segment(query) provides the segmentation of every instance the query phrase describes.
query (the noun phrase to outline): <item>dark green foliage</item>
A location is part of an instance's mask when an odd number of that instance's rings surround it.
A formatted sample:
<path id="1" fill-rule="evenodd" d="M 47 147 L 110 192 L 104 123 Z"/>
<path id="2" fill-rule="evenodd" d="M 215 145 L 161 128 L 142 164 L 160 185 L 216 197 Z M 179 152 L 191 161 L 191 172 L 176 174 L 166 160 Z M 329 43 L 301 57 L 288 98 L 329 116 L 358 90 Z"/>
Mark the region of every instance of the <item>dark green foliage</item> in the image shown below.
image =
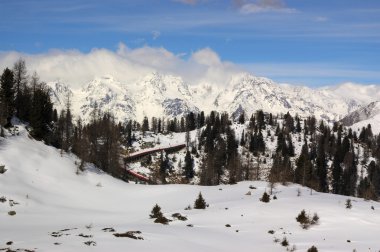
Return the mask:
<path id="1" fill-rule="evenodd" d="M 164 216 L 162 215 L 158 217 L 157 217 L 155 221 L 153 222 L 162 224 L 166 225 L 171 221 Z"/>
<path id="2" fill-rule="evenodd" d="M 290 244 L 289 243 L 286 237 L 284 237 L 281 243 L 282 246 L 286 247 Z"/>
<path id="3" fill-rule="evenodd" d="M 319 217 L 316 212 L 312 217 L 307 214 L 306 214 L 305 210 L 302 210 L 298 215 L 296 218 L 296 221 L 300 223 L 303 229 L 307 229 L 312 225 L 318 224 L 319 220 Z"/>
<path id="4" fill-rule="evenodd" d="M 265 202 L 263 203 L 267 203 L 270 202 L 270 198 L 269 194 L 265 191 L 260 199 L 260 201 Z"/>
<path id="5" fill-rule="evenodd" d="M 297 222 L 301 223 L 299 224 L 304 224 L 309 223 L 309 219 L 307 215 L 306 216 L 306 211 L 304 210 L 302 210 L 298 216 L 296 218 Z"/>
<path id="6" fill-rule="evenodd" d="M 206 202 L 201 193 L 202 192 L 200 192 L 197 199 L 195 200 L 194 205 L 194 209 L 205 209 L 206 207 Z"/>
<path id="7" fill-rule="evenodd" d="M 193 165 L 194 167 L 194 162 L 193 158 L 192 158 L 189 150 L 187 150 L 186 155 L 184 160 L 185 164 L 184 169 L 186 178 L 189 179 L 193 178 L 194 176 L 194 172 Z"/>
<path id="8" fill-rule="evenodd" d="M 310 247 L 307 251 L 308 252 L 318 252 L 318 249 L 314 246 Z"/>
<path id="9" fill-rule="evenodd" d="M 347 209 L 351 209 L 352 207 L 351 199 L 347 199 L 345 205 Z"/>
<path id="10" fill-rule="evenodd" d="M 239 115 L 238 122 L 240 124 L 244 124 L 245 122 L 245 113 L 243 112 Z"/>
<path id="11" fill-rule="evenodd" d="M 11 127 L 11 119 L 14 113 L 15 107 L 15 102 L 14 104 L 15 99 L 14 84 L 14 76 L 12 72 L 12 71 L 7 68 L 6 68 L 1 76 L 0 83 L 0 125 L 7 127 Z"/>
<path id="12" fill-rule="evenodd" d="M 51 103 L 49 92 L 46 86 L 42 82 L 35 90 L 33 94 L 32 105 L 30 119 L 30 124 L 32 128 L 32 134 L 35 138 L 40 139 L 46 139 L 46 136 L 51 133 L 50 126 L 51 121 L 52 123 L 53 106 L 52 101 Z"/>
<path id="13" fill-rule="evenodd" d="M 155 205 L 151 211 L 150 218 L 157 218 L 161 216 L 162 216 L 161 207 L 157 204 L 155 204 Z"/>

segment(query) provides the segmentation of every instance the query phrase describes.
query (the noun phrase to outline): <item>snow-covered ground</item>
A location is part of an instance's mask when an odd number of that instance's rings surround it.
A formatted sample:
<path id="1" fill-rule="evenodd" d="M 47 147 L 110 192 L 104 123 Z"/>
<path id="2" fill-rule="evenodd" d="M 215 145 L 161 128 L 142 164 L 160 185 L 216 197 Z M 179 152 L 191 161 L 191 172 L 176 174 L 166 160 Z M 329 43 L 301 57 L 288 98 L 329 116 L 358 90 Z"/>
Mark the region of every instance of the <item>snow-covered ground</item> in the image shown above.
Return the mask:
<path id="1" fill-rule="evenodd" d="M 119 181 L 89 166 L 86 172 L 76 175 L 75 157 L 60 153 L 60 151 L 29 138 L 26 131 L 21 127 L 20 135 L 0 140 L 0 162 L 7 170 L 4 174 L 0 174 L 0 197 L 6 197 L 7 201 L 0 204 L 0 250 L 5 248 L 43 251 L 216 251 L 287 251 L 280 243 L 285 236 L 289 242 L 289 249 L 295 245 L 297 251 L 305 251 L 313 245 L 321 251 L 380 251 L 380 243 L 378 237 L 380 229 L 380 203 L 351 197 L 353 208 L 349 209 L 344 208 L 347 197 L 313 192 L 311 196 L 309 189 L 296 185 L 277 185 L 274 191 L 278 199 L 265 204 L 259 200 L 264 191 L 269 191 L 266 182 L 243 182 L 236 185 L 225 185 L 209 187 L 186 185 L 141 185 Z M 178 212 L 188 217 L 187 221 L 174 220 L 167 225 L 157 224 L 148 216 L 155 202 L 160 205 L 165 216 L 171 219 L 171 215 Z M 319 223 L 305 231 L 294 219 L 302 209 L 311 214 L 317 212 L 320 218 Z M 192 205 L 200 191 L 210 206 L 204 210 L 184 210 L 188 205 Z M 127 231 L 141 231 L 142 240 L 115 237 L 113 233 L 123 233 Z M 103 228 L 114 228 L 114 232 L 104 232 Z M 89 241 L 94 241 L 96 246 L 85 245 Z M 10 206 L 10 199 L 20 204 Z M 15 211 L 17 215 L 9 216 L 8 211 Z M 301 196 L 297 196 L 297 189 L 301 189 Z M 257 189 L 249 189 L 252 184 Z M 249 190 L 252 195 L 245 195 Z M 12 245 L 5 245 L 12 240 Z M 274 234 L 267 233 L 273 229 Z M 277 238 L 279 242 L 273 242 Z"/>

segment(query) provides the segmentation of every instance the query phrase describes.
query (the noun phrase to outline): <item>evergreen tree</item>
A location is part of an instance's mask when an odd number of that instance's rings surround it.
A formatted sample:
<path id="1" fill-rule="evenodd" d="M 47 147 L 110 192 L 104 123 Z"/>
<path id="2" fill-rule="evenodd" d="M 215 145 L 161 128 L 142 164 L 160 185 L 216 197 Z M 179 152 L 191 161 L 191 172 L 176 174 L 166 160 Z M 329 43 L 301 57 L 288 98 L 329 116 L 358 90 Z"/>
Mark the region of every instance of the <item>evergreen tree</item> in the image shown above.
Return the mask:
<path id="1" fill-rule="evenodd" d="M 263 203 L 267 203 L 270 202 L 270 198 L 269 194 L 265 191 L 260 199 L 260 201 L 265 202 Z"/>
<path id="2" fill-rule="evenodd" d="M 193 158 L 192 158 L 189 150 L 187 150 L 186 155 L 184 160 L 185 164 L 184 169 L 186 178 L 189 179 L 193 178 L 194 176 L 194 172 L 193 165 L 194 167 L 194 162 Z"/>
<path id="3" fill-rule="evenodd" d="M 307 185 L 311 185 L 310 184 L 312 177 L 312 165 L 310 160 L 307 142 L 305 139 L 305 143 L 302 147 L 301 153 L 299 157 L 296 162 L 295 177 L 295 182 L 303 185 L 303 186 Z"/>
<path id="4" fill-rule="evenodd" d="M 149 216 L 151 217 L 149 218 L 158 218 L 162 216 L 163 215 L 161 211 L 161 207 L 157 204 L 154 204 L 156 205 L 152 208 L 151 213 Z"/>
<path id="5" fill-rule="evenodd" d="M 322 135 L 319 138 L 318 146 L 316 163 L 317 169 L 317 174 L 319 182 L 319 191 L 324 192 L 328 192 L 327 172 L 327 162 L 325 152 L 325 139 Z"/>
<path id="6" fill-rule="evenodd" d="M 238 122 L 240 124 L 244 124 L 245 122 L 245 115 L 244 111 L 239 115 Z"/>
<path id="7" fill-rule="evenodd" d="M 197 199 L 195 200 L 194 205 L 194 209 L 205 209 L 206 207 L 206 202 L 201 193 L 202 192 L 200 192 Z"/>
<path id="8" fill-rule="evenodd" d="M 0 83 L 0 125 L 5 125 L 3 126 L 7 127 L 11 126 L 11 119 L 13 115 L 15 107 L 14 104 L 14 77 L 12 71 L 7 68 L 6 68 L 1 76 Z"/>
<path id="9" fill-rule="evenodd" d="M 53 105 L 50 100 L 50 96 L 47 87 L 42 82 L 36 89 L 33 95 L 33 98 L 31 112 L 30 124 L 33 129 L 32 134 L 35 138 L 40 139 L 46 139 L 49 133 L 51 133 L 50 126 L 51 121 L 52 123 Z"/>
<path id="10" fill-rule="evenodd" d="M 144 132 L 149 131 L 149 121 L 147 116 L 145 116 L 143 120 L 142 129 L 144 136 L 145 134 L 146 133 Z"/>

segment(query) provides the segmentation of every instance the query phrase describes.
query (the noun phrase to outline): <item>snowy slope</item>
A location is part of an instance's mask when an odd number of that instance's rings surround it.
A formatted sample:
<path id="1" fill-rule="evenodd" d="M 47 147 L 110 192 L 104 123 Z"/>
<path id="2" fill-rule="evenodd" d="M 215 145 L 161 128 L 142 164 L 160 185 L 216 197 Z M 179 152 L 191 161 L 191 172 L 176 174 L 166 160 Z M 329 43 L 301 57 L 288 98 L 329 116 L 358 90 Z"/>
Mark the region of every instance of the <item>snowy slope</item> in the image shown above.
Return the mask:
<path id="1" fill-rule="evenodd" d="M 380 220 L 380 203 L 353 198 L 353 208 L 349 210 L 345 208 L 344 204 L 347 197 L 313 192 L 311 196 L 308 189 L 296 185 L 282 186 L 278 185 L 275 190 L 278 199 L 266 204 L 258 200 L 267 188 L 266 182 L 245 182 L 234 185 L 207 187 L 184 185 L 168 185 L 150 186 L 124 183 L 105 174 L 90 166 L 83 173 L 76 175 L 75 157 L 63 155 L 57 150 L 29 138 L 26 131 L 20 125 L 20 135 L 0 140 L 0 164 L 4 164 L 8 171 L 0 175 L 0 197 L 5 196 L 8 200 L 0 205 L 0 248 L 29 249 L 39 251 L 147 251 L 285 251 L 284 247 L 274 241 L 275 237 L 281 241 L 285 236 L 290 242 L 289 248 L 295 245 L 298 251 L 305 251 L 314 244 L 321 251 L 378 251 L 380 247 L 378 240 Z M 168 217 L 177 212 L 187 216 L 188 221 L 175 220 L 166 226 L 154 223 L 148 216 L 152 207 L 156 202 L 161 206 L 164 214 Z M 303 208 L 312 214 L 316 211 L 320 218 L 319 224 L 304 231 L 294 219 Z M 203 194 L 209 206 L 206 210 L 183 210 L 193 202 L 199 192 Z M 144 240 L 113 237 L 114 232 L 141 231 L 140 235 Z M 97 246 L 89 247 L 83 243 L 89 241 L 95 241 Z M 115 228 L 113 232 L 103 232 L 102 228 Z M 13 200 L 20 203 L 10 207 L 9 200 Z M 6 213 L 13 209 L 17 215 L 11 216 Z M 301 189 L 301 196 L 297 197 L 297 188 Z M 69 229 L 55 234 L 51 233 L 64 229 Z M 248 189 L 252 184 L 258 189 Z M 253 195 L 244 195 L 250 190 Z M 269 234 L 268 230 L 273 230 L 275 234 Z M 93 236 L 85 238 L 79 234 Z M 12 240 L 12 245 L 5 244 Z"/>
<path id="2" fill-rule="evenodd" d="M 314 115 L 319 119 L 323 118 L 328 121 L 334 121 L 339 120 L 349 113 L 374 100 L 378 91 L 376 86 L 361 86 L 348 84 L 334 88 L 315 89 L 275 83 L 267 78 L 257 77 L 247 73 L 233 74 L 226 87 L 221 87 L 216 83 L 200 83 L 194 86 L 189 86 L 180 76 L 165 75 L 157 72 L 153 72 L 134 82 L 128 83 L 122 83 L 111 76 L 98 77 L 86 84 L 79 90 L 73 90 L 73 106 L 74 114 L 81 116 L 84 121 L 89 121 L 91 112 L 95 107 L 95 102 L 101 110 L 113 112 L 117 120 L 122 121 L 133 119 L 140 121 L 145 117 L 171 117 L 184 115 L 191 111 L 196 112 L 204 110 L 207 114 L 213 110 L 224 112 L 237 116 L 241 111 L 250 114 L 259 109 L 276 114 L 288 112 L 302 116 Z M 53 89 L 52 99 L 58 107 L 62 109 L 62 100 L 69 88 L 62 83 L 52 82 L 47 84 Z M 346 86 L 351 91 L 357 88 L 358 92 L 347 93 L 342 91 Z"/>
<path id="3" fill-rule="evenodd" d="M 375 101 L 377 102 L 372 102 L 366 106 L 363 107 L 351 113 L 344 117 L 341 121 L 343 125 L 352 127 L 354 129 L 360 129 L 363 127 L 367 127 L 368 124 L 371 124 L 373 133 L 376 134 L 380 133 L 380 101 Z"/>

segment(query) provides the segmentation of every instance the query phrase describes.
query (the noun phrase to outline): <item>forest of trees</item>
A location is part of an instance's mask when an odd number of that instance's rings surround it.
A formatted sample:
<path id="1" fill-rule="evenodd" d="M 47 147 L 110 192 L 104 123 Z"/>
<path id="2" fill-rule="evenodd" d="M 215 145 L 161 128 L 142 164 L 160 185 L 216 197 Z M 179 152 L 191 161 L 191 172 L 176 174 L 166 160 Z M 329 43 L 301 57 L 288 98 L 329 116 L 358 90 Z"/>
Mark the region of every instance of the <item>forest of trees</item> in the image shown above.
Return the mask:
<path id="1" fill-rule="evenodd" d="M 372 134 L 371 125 L 362 128 L 360 133 L 343 127 L 337 122 L 330 126 L 322 121 L 317 121 L 315 117 L 301 118 L 296 115 L 274 115 L 258 111 L 249 117 L 242 112 L 235 121 L 226 113 L 211 112 L 207 117 L 204 112 L 196 113 L 191 112 L 184 117 L 169 119 L 145 117 L 141 123 L 131 120 L 124 123 L 116 122 L 112 114 L 101 112 L 101 108 L 94 107 L 89 121 L 85 125 L 80 118 L 72 116 L 70 93 L 66 98 L 64 111 L 56 111 L 50 99 L 50 90 L 39 78 L 36 72 L 29 76 L 24 59 L 19 59 L 11 69 L 5 68 L 1 75 L 0 98 L 0 115 L 1 135 L 5 136 L 3 128 L 12 128 L 12 120 L 14 116 L 29 125 L 31 136 L 63 151 L 75 153 L 81 160 L 78 169 L 83 169 L 86 162 L 93 163 L 104 171 L 121 178 L 125 175 L 120 164 L 121 146 L 130 147 L 136 140 L 136 133 L 140 131 L 143 136 L 148 132 L 158 134 L 185 132 L 185 140 L 187 145 L 186 154 L 182 166 L 184 178 L 189 181 L 197 175 L 201 185 L 217 185 L 221 183 L 235 183 L 242 180 L 257 179 L 261 164 L 271 164 L 267 179 L 271 184 L 291 182 L 302 184 L 317 191 L 361 197 L 368 199 L 377 199 L 380 195 L 380 136 Z M 161 154 L 159 161 L 160 182 L 166 183 L 167 171 L 171 169 L 168 155 Z M 199 171 L 194 170 L 194 157 L 200 158 Z M 243 131 L 238 136 L 233 128 L 237 125 L 243 126 Z M 301 153 L 295 153 L 295 142 L 302 143 Z M 189 132 L 195 130 L 197 138 L 191 140 Z M 275 149 L 267 147 L 270 142 L 275 142 Z M 255 165 L 250 161 L 257 160 Z"/>

